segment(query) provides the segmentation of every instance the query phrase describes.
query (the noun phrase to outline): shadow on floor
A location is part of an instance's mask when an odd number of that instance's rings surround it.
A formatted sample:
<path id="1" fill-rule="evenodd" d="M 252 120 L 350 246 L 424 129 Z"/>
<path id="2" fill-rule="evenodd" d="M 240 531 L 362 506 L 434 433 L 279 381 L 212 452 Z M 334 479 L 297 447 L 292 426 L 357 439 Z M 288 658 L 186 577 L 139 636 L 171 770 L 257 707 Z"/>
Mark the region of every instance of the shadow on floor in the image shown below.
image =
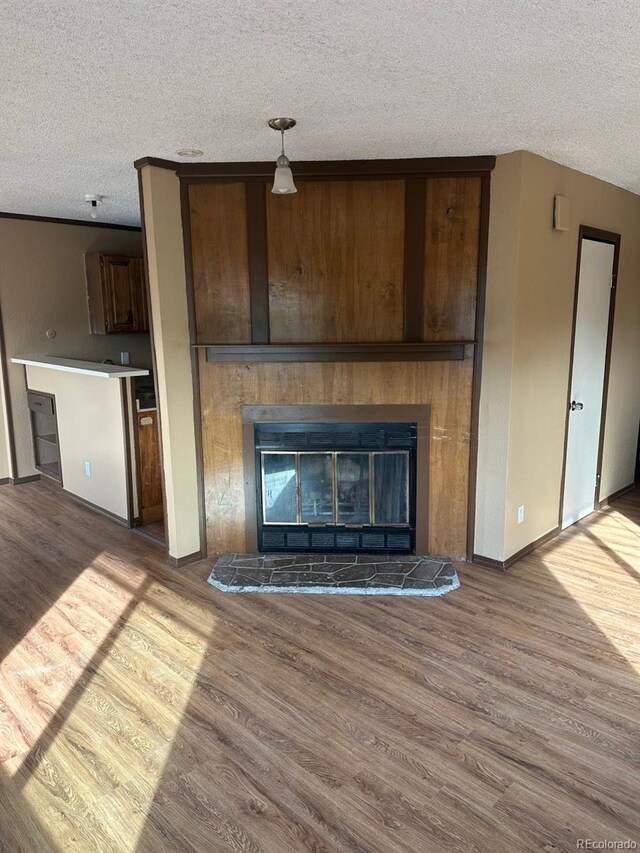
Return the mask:
<path id="1" fill-rule="evenodd" d="M 22 625 L 11 627 L 1 684 L 10 686 L 3 710 L 24 712 L 18 723 L 0 724 L 0 744 L 15 743 L 16 752 L 1 764 L 0 837 L 8 850 L 227 851 L 454 851 L 575 850 L 577 838 L 640 840 L 637 702 L 640 698 L 636 581 L 640 548 L 640 496 L 636 492 L 617 508 L 579 524 L 505 574 L 470 566 L 461 568 L 461 589 L 441 599 L 346 599 L 225 595 L 206 585 L 207 563 L 179 571 L 167 568 L 153 547 L 78 507 L 52 515 L 47 496 L 34 487 L 32 501 L 43 501 L 38 541 L 18 567 L 24 578 L 54 537 L 57 551 L 48 570 L 65 578 L 51 582 L 50 609 L 29 604 Z M 24 643 L 30 618 L 43 642 Z M 44 663 L 62 668 L 57 678 L 37 674 Z M 32 596 L 28 582 L 10 595 Z M 22 694 L 20 672 L 32 666 Z M 10 733 L 11 725 L 22 726 L 18 741 Z"/>

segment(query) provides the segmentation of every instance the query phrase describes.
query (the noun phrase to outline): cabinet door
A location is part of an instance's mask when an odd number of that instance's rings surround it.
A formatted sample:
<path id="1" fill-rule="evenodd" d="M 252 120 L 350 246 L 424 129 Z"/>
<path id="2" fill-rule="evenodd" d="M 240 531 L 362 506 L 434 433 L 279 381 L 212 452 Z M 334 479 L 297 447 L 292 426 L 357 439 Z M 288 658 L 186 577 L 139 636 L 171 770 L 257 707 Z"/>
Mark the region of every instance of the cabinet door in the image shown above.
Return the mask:
<path id="1" fill-rule="evenodd" d="M 138 412 L 138 472 L 140 483 L 141 512 L 143 525 L 163 518 L 163 503 L 162 480 L 160 450 L 157 417 L 157 411 Z"/>
<path id="2" fill-rule="evenodd" d="M 136 258 L 111 255 L 104 255 L 101 259 L 104 287 L 107 332 L 114 333 L 141 332 L 139 293 Z"/>

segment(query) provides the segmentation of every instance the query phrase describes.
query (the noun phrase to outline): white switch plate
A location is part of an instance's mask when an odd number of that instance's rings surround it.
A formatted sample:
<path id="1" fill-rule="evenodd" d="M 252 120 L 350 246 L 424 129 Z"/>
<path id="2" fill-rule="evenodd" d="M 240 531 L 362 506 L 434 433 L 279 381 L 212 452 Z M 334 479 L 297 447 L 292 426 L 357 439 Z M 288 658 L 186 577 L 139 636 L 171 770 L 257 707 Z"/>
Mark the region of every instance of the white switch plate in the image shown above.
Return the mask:
<path id="1" fill-rule="evenodd" d="M 525 506 L 521 504 L 518 508 L 517 513 L 517 523 L 521 525 L 524 521 L 525 515 Z"/>
<path id="2" fill-rule="evenodd" d="M 85 467 L 85 476 L 90 477 L 91 475 L 91 464 L 89 461 L 85 461 L 84 465 Z"/>
<path id="3" fill-rule="evenodd" d="M 126 366 L 130 364 L 130 356 L 129 352 L 122 352 L 120 353 L 121 365 Z"/>

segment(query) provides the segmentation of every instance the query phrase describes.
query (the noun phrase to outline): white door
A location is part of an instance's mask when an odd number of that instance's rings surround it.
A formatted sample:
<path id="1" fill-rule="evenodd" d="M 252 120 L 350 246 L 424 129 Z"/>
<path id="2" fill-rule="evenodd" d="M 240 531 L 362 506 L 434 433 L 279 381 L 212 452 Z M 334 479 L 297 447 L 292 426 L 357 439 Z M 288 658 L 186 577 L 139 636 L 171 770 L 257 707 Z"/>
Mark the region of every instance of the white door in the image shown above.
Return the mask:
<path id="1" fill-rule="evenodd" d="M 583 238 L 581 248 L 571 390 L 565 471 L 565 482 L 562 519 L 563 529 L 579 520 L 594 510 L 604 386 L 605 365 L 607 352 L 608 324 L 615 248 L 613 244 Z"/>

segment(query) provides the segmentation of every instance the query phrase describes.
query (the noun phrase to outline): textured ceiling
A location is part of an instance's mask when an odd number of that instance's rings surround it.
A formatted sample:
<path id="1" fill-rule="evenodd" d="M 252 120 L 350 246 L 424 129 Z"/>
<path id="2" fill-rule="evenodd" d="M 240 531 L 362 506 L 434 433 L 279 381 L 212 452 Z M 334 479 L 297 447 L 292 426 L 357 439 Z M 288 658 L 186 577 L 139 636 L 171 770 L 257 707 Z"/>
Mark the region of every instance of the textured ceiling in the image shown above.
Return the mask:
<path id="1" fill-rule="evenodd" d="M 88 219 L 85 192 L 106 196 L 100 215 L 105 221 L 136 224 L 139 220 L 134 159 L 147 155 L 176 159 L 174 151 L 184 147 L 201 148 L 207 161 L 275 159 L 279 140 L 265 122 L 275 115 L 293 115 L 300 124 L 286 136 L 291 160 L 404 157 L 500 153 L 525 148 L 640 193 L 640 5 L 637 0 L 388 0 L 319 0 L 313 3 L 290 0 L 59 0 L 5 0 L 0 15 L 0 211 Z"/>

